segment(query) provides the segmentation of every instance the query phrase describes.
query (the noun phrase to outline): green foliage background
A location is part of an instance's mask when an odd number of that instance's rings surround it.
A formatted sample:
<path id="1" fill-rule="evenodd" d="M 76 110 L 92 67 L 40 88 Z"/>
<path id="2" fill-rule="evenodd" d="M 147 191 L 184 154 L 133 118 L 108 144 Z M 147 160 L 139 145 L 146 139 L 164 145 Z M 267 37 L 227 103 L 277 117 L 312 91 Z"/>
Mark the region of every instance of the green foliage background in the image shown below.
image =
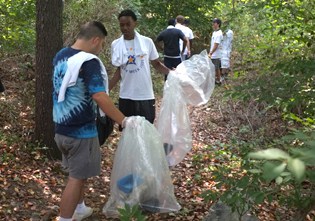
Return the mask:
<path id="1" fill-rule="evenodd" d="M 0 0 L 0 53 L 13 53 L 17 54 L 21 53 L 34 52 L 35 38 L 35 20 L 36 16 L 35 11 L 35 0 Z"/>
<path id="2" fill-rule="evenodd" d="M 241 70 L 236 71 L 237 76 L 243 75 L 249 80 L 245 83 L 234 89 L 233 95 L 244 99 L 253 98 L 261 101 L 265 101 L 270 105 L 279 108 L 283 111 L 285 117 L 289 119 L 297 121 L 309 126 L 314 124 L 314 72 L 315 68 L 314 57 L 315 46 L 314 42 L 315 36 L 315 13 L 314 15 L 315 3 L 310 1 L 290 0 L 292 1 L 268 0 L 263 1 L 240 1 L 235 9 L 235 18 L 232 23 L 239 25 L 241 31 L 237 30 L 236 40 L 234 46 L 237 51 Z"/>

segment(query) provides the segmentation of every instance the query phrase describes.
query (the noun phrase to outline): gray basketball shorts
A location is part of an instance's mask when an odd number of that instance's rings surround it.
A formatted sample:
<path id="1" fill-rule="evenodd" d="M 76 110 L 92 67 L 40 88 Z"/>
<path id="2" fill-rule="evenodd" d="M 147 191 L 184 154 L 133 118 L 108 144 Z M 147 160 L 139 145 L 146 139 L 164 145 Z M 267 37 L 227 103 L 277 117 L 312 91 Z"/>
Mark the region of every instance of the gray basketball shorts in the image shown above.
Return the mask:
<path id="1" fill-rule="evenodd" d="M 58 134 L 55 134 L 55 141 L 59 149 L 62 153 L 62 163 L 65 168 L 65 170 L 69 173 L 69 177 L 80 179 L 86 179 L 94 176 L 98 176 L 100 174 L 101 160 L 100 145 L 97 137 L 92 138 L 88 138 L 82 139 L 74 138 Z"/>

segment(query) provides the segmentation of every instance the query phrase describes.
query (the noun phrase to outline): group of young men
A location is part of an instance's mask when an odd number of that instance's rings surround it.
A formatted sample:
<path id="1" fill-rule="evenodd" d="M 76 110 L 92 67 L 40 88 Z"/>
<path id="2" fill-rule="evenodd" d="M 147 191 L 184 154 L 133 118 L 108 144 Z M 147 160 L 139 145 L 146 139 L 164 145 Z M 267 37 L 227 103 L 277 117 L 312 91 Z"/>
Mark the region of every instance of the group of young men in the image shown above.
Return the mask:
<path id="1" fill-rule="evenodd" d="M 209 52 L 209 56 L 215 66 L 216 77 L 215 81 L 217 85 L 220 85 L 225 82 L 226 79 L 230 70 L 230 58 L 232 49 L 233 31 L 227 27 L 225 32 L 222 32 L 221 27 L 221 20 L 217 18 L 215 18 L 212 23 L 213 33 L 212 33 L 210 50 Z M 228 26 L 228 23 L 226 23 L 226 26 Z"/>
<path id="2" fill-rule="evenodd" d="M 177 15 L 176 19 L 170 19 L 168 22 L 168 27 L 159 34 L 156 39 L 156 42 L 159 49 L 163 50 L 164 54 L 164 62 L 165 66 L 171 69 L 175 68 L 183 61 L 187 59 L 191 56 L 192 41 L 194 37 L 192 30 L 188 26 L 189 20 L 184 18 L 185 17 L 181 15 Z"/>
<path id="3" fill-rule="evenodd" d="M 159 34 L 156 40 L 158 48 L 164 50 L 164 62 L 165 66 L 171 69 L 175 68 L 183 61 L 187 59 L 191 56 L 192 40 L 194 37 L 192 30 L 184 24 L 186 20 L 181 14 L 174 19 L 170 19 L 168 23 L 168 27 Z M 226 81 L 228 74 L 230 70 L 230 59 L 232 48 L 233 32 L 228 26 L 228 22 L 225 23 L 226 27 L 225 33 L 221 31 L 221 19 L 215 18 L 212 23 L 213 33 L 212 33 L 210 50 L 209 52 L 209 56 L 215 66 L 216 74 L 216 84 L 220 85 Z M 163 45 L 161 44 L 163 41 Z"/>
<path id="4" fill-rule="evenodd" d="M 62 154 L 63 165 L 68 171 L 68 181 L 61 197 L 59 221 L 81 220 L 92 215 L 93 209 L 85 205 L 84 198 L 86 180 L 91 177 L 99 175 L 101 170 L 101 156 L 97 130 L 95 122 L 96 116 L 96 108 L 119 124 L 121 129 L 127 126 L 134 126 L 131 116 L 141 115 L 153 124 L 155 117 L 155 100 L 152 83 L 150 65 L 167 77 L 168 73 L 184 60 L 191 56 L 191 47 L 193 36 L 192 31 L 185 24 L 184 16 L 177 16 L 176 20 L 170 20 L 167 29 L 161 32 L 157 38 L 157 42 L 164 41 L 164 65 L 159 59 L 159 55 L 154 43 L 151 39 L 140 34 L 135 30 L 137 23 L 137 17 L 132 10 L 124 10 L 117 16 L 122 36 L 111 43 L 111 57 L 112 65 L 117 67 L 113 77 L 109 80 L 104 66 L 98 56 L 104 46 L 105 39 L 107 32 L 103 24 L 96 21 L 88 22 L 81 27 L 74 44 L 59 51 L 54 58 L 53 63 L 54 67 L 53 80 L 53 119 L 55 123 L 55 141 Z M 120 80 L 119 107 L 115 106 L 108 94 L 109 92 Z M 215 55 L 215 49 L 210 55 Z"/>
<path id="5" fill-rule="evenodd" d="M 132 119 L 126 116 L 143 116 L 153 124 L 155 117 L 155 100 L 151 78 L 150 63 L 158 71 L 166 75 L 171 70 L 159 61 L 159 55 L 153 42 L 150 38 L 143 36 L 136 32 L 137 18 L 134 12 L 130 10 L 123 10 L 118 16 L 119 25 L 122 33 L 121 37 L 112 42 L 111 49 L 112 64 L 117 67 L 112 79 L 108 80 L 106 70 L 103 64 L 97 56 L 101 52 L 107 32 L 103 24 L 97 21 L 89 22 L 82 26 L 74 44 L 59 51 L 53 61 L 54 68 L 53 79 L 53 119 L 55 123 L 55 140 L 63 158 L 63 165 L 69 173 L 67 183 L 61 198 L 59 221 L 81 220 L 92 215 L 93 209 L 85 205 L 84 198 L 84 191 L 87 178 L 100 175 L 101 156 L 95 121 L 96 117 L 96 105 L 105 114 L 119 124 L 122 129 L 128 124 L 133 125 Z M 108 95 L 109 91 L 117 84 L 120 79 L 119 110 L 114 104 Z"/>

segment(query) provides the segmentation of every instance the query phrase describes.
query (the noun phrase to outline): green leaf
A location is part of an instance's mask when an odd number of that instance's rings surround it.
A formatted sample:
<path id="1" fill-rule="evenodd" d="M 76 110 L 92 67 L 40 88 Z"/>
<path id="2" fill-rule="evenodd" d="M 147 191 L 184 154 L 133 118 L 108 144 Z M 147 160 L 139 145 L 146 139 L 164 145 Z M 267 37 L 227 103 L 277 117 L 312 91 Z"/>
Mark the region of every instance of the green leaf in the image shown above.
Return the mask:
<path id="1" fill-rule="evenodd" d="M 305 142 L 306 145 L 313 148 L 315 147 L 315 140 L 312 140 Z"/>
<path id="2" fill-rule="evenodd" d="M 283 177 L 290 176 L 292 174 L 290 172 L 284 171 L 286 172 L 283 172 L 279 175 Z"/>
<path id="3" fill-rule="evenodd" d="M 301 160 L 297 158 L 295 158 L 288 161 L 288 170 L 291 171 L 294 176 L 298 182 L 302 181 L 303 178 L 305 174 L 305 163 Z"/>
<path id="4" fill-rule="evenodd" d="M 118 209 L 119 213 L 119 219 L 122 221 L 129 221 L 131 220 L 144 221 L 146 218 L 141 212 L 138 205 L 131 206 L 127 204 L 126 203 L 124 208 L 120 208 Z"/>
<path id="5" fill-rule="evenodd" d="M 313 148 L 302 148 L 298 149 L 292 149 L 292 151 L 291 151 L 294 156 L 294 157 L 298 158 L 303 161 L 306 165 L 315 165 L 315 149 Z"/>
<path id="6" fill-rule="evenodd" d="M 283 182 L 284 179 L 280 176 L 276 178 L 275 182 L 279 185 Z"/>
<path id="7" fill-rule="evenodd" d="M 311 171 L 306 171 L 306 175 L 309 180 L 314 183 L 315 183 L 315 171 L 313 170 Z"/>
<path id="8" fill-rule="evenodd" d="M 287 161 L 290 157 L 287 153 L 279 149 L 275 148 L 271 148 L 269 149 L 263 150 L 256 152 L 252 152 L 248 154 L 248 157 L 252 159 L 265 160 L 282 160 L 287 159 Z"/>
<path id="9" fill-rule="evenodd" d="M 237 187 L 242 188 L 244 188 L 248 186 L 249 181 L 249 177 L 247 176 L 243 176 L 237 183 Z"/>
<path id="10" fill-rule="evenodd" d="M 265 195 L 265 193 L 261 192 L 257 193 L 257 194 L 255 198 L 255 202 L 256 204 L 260 204 L 264 201 Z"/>
<path id="11" fill-rule="evenodd" d="M 254 174 L 256 174 L 262 173 L 262 170 L 258 169 L 251 169 L 247 171 Z"/>
<path id="12" fill-rule="evenodd" d="M 310 138 L 304 133 L 299 131 L 300 132 L 295 133 L 295 137 L 302 140 L 306 140 Z"/>
<path id="13" fill-rule="evenodd" d="M 270 194 L 268 195 L 267 196 L 267 200 L 270 204 L 274 199 L 274 195 Z"/>
<path id="14" fill-rule="evenodd" d="M 263 166 L 263 178 L 265 179 L 269 182 L 279 176 L 285 169 L 287 165 L 285 162 L 279 163 L 270 162 L 266 162 Z"/>
<path id="15" fill-rule="evenodd" d="M 207 190 L 201 193 L 201 197 L 205 199 L 205 201 L 212 201 L 210 200 L 214 201 L 217 200 L 220 196 L 221 195 L 217 192 L 211 191 L 212 190 Z"/>
<path id="16" fill-rule="evenodd" d="M 292 180 L 292 176 L 290 175 L 291 176 L 287 176 L 283 179 L 283 183 L 287 183 L 288 181 Z"/>

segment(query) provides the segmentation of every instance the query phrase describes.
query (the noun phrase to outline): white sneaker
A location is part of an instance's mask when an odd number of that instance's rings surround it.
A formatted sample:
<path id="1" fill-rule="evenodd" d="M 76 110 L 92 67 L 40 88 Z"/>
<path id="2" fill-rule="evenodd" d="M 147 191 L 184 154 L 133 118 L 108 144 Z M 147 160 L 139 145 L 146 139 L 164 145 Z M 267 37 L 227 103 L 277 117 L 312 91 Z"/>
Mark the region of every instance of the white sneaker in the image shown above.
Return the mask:
<path id="1" fill-rule="evenodd" d="M 84 211 L 80 212 L 80 213 L 75 211 L 73 217 L 72 216 L 73 221 L 80 221 L 92 215 L 93 211 L 94 210 L 90 207 L 85 207 Z"/>
<path id="2" fill-rule="evenodd" d="M 225 82 L 225 77 L 223 76 L 220 77 L 220 82 L 223 83 Z"/>

